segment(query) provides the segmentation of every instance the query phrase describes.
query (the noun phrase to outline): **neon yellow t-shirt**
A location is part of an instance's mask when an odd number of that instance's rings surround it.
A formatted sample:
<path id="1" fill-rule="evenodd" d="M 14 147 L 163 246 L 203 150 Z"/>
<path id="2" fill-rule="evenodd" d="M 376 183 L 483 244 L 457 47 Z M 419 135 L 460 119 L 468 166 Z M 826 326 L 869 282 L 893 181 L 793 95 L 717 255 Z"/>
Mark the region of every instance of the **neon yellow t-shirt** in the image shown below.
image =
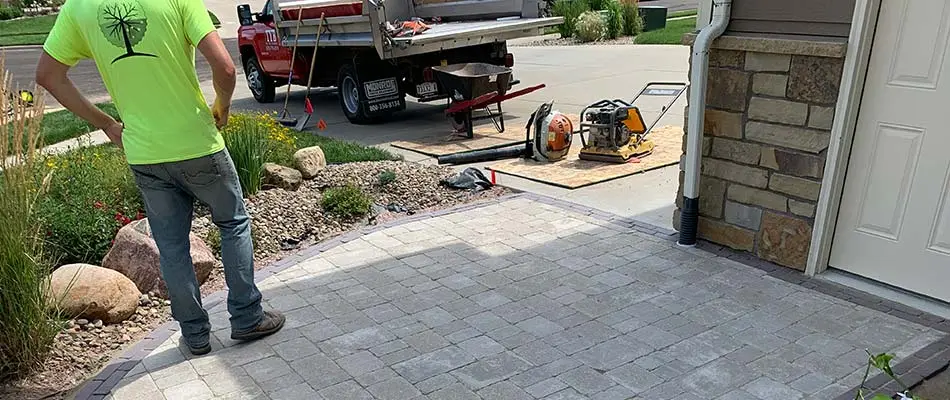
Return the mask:
<path id="1" fill-rule="evenodd" d="M 195 69 L 195 47 L 209 33 L 215 29 L 202 0 L 66 0 L 44 46 L 44 50 L 61 63 L 72 66 L 84 59 L 93 59 L 124 123 L 123 144 L 128 162 L 132 164 L 149 164 L 186 160 L 212 154 L 224 148 L 223 138 L 216 128 L 210 109 L 200 89 Z"/>

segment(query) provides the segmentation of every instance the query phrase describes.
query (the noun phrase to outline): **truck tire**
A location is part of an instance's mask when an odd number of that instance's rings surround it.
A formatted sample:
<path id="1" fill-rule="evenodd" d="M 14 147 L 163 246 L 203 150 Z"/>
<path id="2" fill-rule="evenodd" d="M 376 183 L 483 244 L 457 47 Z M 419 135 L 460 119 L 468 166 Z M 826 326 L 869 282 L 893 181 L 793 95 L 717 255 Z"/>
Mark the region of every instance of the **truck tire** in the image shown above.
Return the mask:
<path id="1" fill-rule="evenodd" d="M 275 95 L 276 89 L 274 80 L 264 73 L 256 57 L 252 56 L 247 59 L 245 66 L 245 72 L 248 86 L 254 98 L 260 103 L 272 103 L 275 99 Z"/>
<path id="2" fill-rule="evenodd" d="M 346 117 L 351 123 L 358 124 L 365 124 L 371 122 L 366 112 L 364 104 L 361 100 L 360 89 L 360 82 L 353 66 L 349 64 L 344 64 L 340 69 L 338 75 L 337 88 L 337 92 L 341 107 Z"/>

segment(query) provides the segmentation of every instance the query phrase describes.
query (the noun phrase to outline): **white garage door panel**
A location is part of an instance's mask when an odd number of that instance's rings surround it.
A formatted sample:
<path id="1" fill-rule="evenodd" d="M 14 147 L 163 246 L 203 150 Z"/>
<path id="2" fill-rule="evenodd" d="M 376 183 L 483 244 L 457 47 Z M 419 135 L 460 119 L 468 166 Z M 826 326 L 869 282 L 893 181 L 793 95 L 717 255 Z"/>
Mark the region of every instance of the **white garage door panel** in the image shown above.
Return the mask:
<path id="1" fill-rule="evenodd" d="M 944 0 L 886 0 L 882 4 L 858 120 L 832 249 L 831 266 L 943 300 L 950 301 L 950 84 L 947 77 L 950 69 L 950 4 Z"/>

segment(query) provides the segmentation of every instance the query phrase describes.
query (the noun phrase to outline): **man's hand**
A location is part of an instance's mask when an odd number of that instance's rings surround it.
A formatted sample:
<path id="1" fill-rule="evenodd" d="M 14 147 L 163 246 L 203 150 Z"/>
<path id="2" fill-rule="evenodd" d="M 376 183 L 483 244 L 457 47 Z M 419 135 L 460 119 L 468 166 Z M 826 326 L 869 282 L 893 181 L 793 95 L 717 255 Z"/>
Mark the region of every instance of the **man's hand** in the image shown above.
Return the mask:
<path id="1" fill-rule="evenodd" d="M 121 149 L 123 149 L 122 136 L 124 128 L 123 124 L 117 122 L 112 124 L 103 130 L 106 135 L 110 140 L 113 143 Z"/>
<path id="2" fill-rule="evenodd" d="M 223 129 L 227 124 L 229 116 L 229 111 L 230 105 L 223 104 L 219 99 L 216 99 L 212 107 L 212 112 L 218 129 Z"/>

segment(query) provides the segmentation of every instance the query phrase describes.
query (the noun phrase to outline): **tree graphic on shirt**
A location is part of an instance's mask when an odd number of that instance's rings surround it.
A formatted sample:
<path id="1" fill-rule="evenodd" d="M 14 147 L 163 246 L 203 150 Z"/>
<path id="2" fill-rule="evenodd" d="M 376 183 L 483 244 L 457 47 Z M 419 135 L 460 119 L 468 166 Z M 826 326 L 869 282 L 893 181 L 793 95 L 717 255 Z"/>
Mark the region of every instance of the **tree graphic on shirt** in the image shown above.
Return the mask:
<path id="1" fill-rule="evenodd" d="M 101 31 L 110 43 L 120 48 L 124 48 L 126 52 L 113 60 L 113 64 L 122 59 L 138 56 L 149 57 L 157 57 L 154 55 L 135 51 L 134 46 L 138 44 L 144 39 L 147 29 L 147 19 L 141 11 L 141 5 L 135 2 L 121 1 L 105 1 L 99 8 L 99 24 Z"/>

